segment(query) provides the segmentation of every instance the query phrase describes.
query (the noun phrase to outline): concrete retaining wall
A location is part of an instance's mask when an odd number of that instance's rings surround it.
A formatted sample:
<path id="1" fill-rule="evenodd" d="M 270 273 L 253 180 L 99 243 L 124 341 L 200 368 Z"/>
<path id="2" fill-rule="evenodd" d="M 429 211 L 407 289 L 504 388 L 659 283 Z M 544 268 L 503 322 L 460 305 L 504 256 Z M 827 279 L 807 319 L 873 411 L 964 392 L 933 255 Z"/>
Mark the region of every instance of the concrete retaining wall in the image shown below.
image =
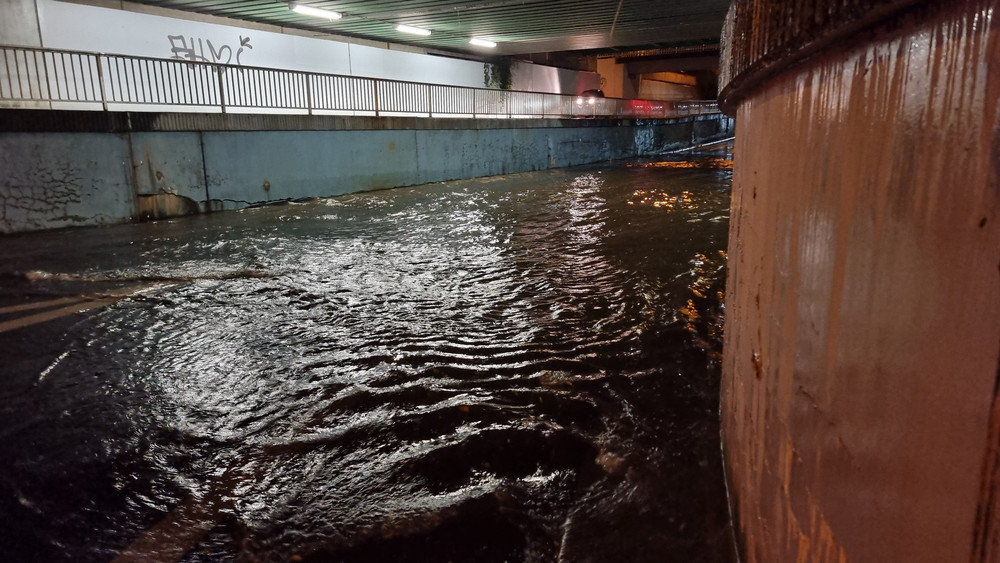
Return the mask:
<path id="1" fill-rule="evenodd" d="M 215 130 L 227 116 L 199 116 L 203 130 L 174 130 L 148 120 L 139 128 L 127 114 L 93 125 L 100 116 L 82 114 L 74 125 L 71 119 L 61 121 L 69 132 L 37 125 L 39 120 L 21 119 L 37 130 L 0 131 L 0 160 L 5 168 L 0 180 L 0 231 L 5 233 L 114 223 L 244 207 L 274 201 L 327 196 L 362 191 L 569 166 L 641 156 L 731 134 L 732 120 L 720 116 L 660 121 L 611 121 L 599 124 L 582 120 L 422 120 L 409 122 L 378 120 L 338 120 L 340 130 Z M 312 117 L 298 122 L 311 128 L 317 124 Z M 381 128 L 417 124 L 421 128 Z"/>

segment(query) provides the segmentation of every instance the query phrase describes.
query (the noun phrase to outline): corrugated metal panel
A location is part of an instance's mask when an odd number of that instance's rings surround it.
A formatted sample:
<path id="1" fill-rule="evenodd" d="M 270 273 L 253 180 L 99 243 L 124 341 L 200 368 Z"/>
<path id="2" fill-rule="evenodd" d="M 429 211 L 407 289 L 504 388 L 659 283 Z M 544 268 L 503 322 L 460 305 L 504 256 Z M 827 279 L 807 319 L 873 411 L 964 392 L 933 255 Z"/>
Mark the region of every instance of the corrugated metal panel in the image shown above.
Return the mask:
<path id="1" fill-rule="evenodd" d="M 478 52 L 466 43 L 471 36 L 487 38 L 500 43 L 495 53 L 503 54 L 666 46 L 717 41 L 729 1 L 725 0 L 489 0 L 480 1 L 460 0 L 305 0 L 302 4 L 341 12 L 345 17 L 331 22 L 291 12 L 287 2 L 270 0 L 132 0 L 142 4 L 334 34 L 422 46 L 426 48 Z M 426 38 L 402 34 L 393 28 L 397 22 L 433 30 L 433 34 Z"/>

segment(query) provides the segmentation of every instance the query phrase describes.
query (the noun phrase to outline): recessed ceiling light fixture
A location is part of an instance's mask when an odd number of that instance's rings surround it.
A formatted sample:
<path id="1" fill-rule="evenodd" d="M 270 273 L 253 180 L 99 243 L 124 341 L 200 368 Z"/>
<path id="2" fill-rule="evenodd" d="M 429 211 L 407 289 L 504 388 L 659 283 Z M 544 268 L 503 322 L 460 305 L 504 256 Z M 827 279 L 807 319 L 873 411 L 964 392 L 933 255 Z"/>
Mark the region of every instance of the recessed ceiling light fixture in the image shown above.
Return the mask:
<path id="1" fill-rule="evenodd" d="M 426 29 L 410 26 L 402 24 L 397 24 L 395 27 L 396 30 L 401 32 L 406 33 L 424 36 L 430 36 L 432 32 Z"/>
<path id="2" fill-rule="evenodd" d="M 341 13 L 330 10 L 303 5 L 298 3 L 293 2 L 289 4 L 289 8 L 293 11 L 305 15 L 333 20 L 342 18 Z"/>
<path id="3" fill-rule="evenodd" d="M 497 45 L 497 43 L 489 40 L 478 38 L 471 38 L 469 41 L 470 44 L 481 47 L 490 48 L 495 48 Z"/>

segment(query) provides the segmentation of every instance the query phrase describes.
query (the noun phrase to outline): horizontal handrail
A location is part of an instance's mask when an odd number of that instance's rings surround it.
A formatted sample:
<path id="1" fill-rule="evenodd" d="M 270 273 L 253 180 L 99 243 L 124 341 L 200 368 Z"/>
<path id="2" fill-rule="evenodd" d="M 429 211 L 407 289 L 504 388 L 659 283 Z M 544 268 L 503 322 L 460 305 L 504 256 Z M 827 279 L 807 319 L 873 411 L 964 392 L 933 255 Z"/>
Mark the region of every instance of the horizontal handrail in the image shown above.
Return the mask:
<path id="1" fill-rule="evenodd" d="M 512 118 L 519 117 L 565 118 L 570 117 L 601 118 L 613 117 L 664 118 L 719 113 L 715 101 L 661 101 L 582 97 L 564 94 L 469 87 L 240 65 L 91 52 L 8 46 L 0 46 L 0 107 L 148 111 L 193 111 L 370 115 L 378 116 L 399 115 L 434 117 Z"/>

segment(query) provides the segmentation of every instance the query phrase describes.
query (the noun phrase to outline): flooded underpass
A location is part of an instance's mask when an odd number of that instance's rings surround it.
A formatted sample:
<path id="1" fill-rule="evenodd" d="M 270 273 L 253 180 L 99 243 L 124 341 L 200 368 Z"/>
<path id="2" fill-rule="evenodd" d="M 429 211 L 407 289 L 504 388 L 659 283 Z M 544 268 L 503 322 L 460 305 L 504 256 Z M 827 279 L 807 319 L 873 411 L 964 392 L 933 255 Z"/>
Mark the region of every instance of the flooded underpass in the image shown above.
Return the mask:
<path id="1" fill-rule="evenodd" d="M 633 561 L 730 562 L 732 545 L 719 450 L 718 391 L 730 181 L 726 146 L 721 153 L 693 154 L 688 161 L 626 163 L 442 183 L 150 223 L 11 236 L 0 239 L 0 503 L 0 544 L 10 561 Z"/>

